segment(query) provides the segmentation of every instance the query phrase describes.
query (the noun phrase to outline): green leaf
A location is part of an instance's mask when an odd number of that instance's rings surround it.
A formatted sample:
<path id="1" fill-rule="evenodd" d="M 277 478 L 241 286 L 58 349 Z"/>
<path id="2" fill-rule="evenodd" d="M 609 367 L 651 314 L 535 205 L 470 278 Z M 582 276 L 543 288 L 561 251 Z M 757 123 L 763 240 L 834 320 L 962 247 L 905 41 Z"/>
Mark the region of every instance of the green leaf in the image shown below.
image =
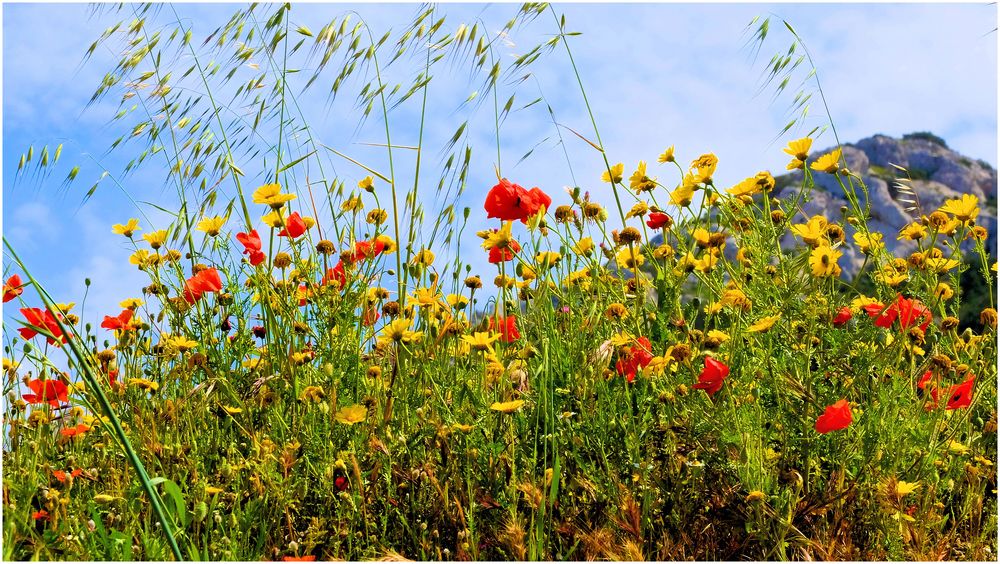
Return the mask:
<path id="1" fill-rule="evenodd" d="M 290 163 L 283 166 L 276 172 L 280 173 L 291 168 L 306 159 L 313 155 L 316 151 L 314 150 L 309 153 L 295 160 Z"/>

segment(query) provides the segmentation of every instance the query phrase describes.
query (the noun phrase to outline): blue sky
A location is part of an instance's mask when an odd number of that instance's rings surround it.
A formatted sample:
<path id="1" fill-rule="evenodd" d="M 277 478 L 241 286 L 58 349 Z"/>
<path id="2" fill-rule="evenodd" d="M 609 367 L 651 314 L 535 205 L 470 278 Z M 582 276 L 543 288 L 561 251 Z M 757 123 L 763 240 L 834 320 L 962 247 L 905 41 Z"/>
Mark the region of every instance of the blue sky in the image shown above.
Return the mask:
<path id="1" fill-rule="evenodd" d="M 790 20 L 811 50 L 841 139 L 847 143 L 877 133 L 895 135 L 926 130 L 942 136 L 956 151 L 997 164 L 997 6 L 942 4 L 746 4 L 560 4 L 569 30 L 581 32 L 571 44 L 611 162 L 625 161 L 627 174 L 639 159 L 651 161 L 670 144 L 684 161 L 711 150 L 721 158 L 716 181 L 725 186 L 765 168 L 779 173 L 788 161 L 775 137 L 787 121 L 787 99 L 772 101 L 769 90 L 756 96 L 763 62 L 790 43 L 778 24 L 755 65 L 744 48 L 744 27 L 757 14 Z M 85 49 L 114 20 L 114 15 L 93 15 L 87 5 L 4 4 L 3 15 L 3 233 L 59 301 L 81 301 L 85 276 L 92 279 L 85 318 L 92 321 L 114 311 L 121 298 L 135 295 L 148 280 L 126 261 L 131 249 L 109 227 L 140 214 L 107 179 L 88 203 L 81 205 L 83 194 L 101 173 L 91 156 L 114 174 L 120 171 L 130 151 L 104 154 L 109 142 L 124 132 L 109 120 L 118 109 L 115 98 L 86 109 L 90 95 L 113 61 L 113 53 L 101 51 L 82 64 Z M 504 124 L 501 147 L 504 175 L 528 187 L 538 185 L 561 203 L 567 200 L 562 188 L 573 184 L 563 151 L 551 139 L 515 168 L 519 156 L 556 132 L 541 104 L 513 115 Z M 590 137 L 592 131 L 564 51 L 560 48 L 533 65 L 534 80 L 521 99 L 530 100 L 542 91 L 563 123 Z M 349 105 L 327 108 L 323 94 L 303 96 L 303 110 L 323 141 L 371 163 L 382 163 L 364 142 L 380 142 L 378 119 L 355 131 Z M 485 106 L 474 118 L 471 136 L 478 150 L 465 197 L 458 205 L 473 208 L 466 249 L 475 245 L 470 232 L 483 226 L 482 196 L 495 181 L 492 117 Z M 63 161 L 85 163 L 79 180 L 68 189 L 61 187 L 66 169 L 42 181 L 13 181 L 18 159 L 27 146 L 65 144 Z M 442 78 L 428 114 L 428 146 L 442 143 L 469 112 L 456 107 L 473 88 L 458 74 Z M 592 149 L 563 130 L 576 182 L 607 204 L 611 200 L 598 180 L 603 163 Z M 478 16 L 494 31 L 514 14 L 517 4 L 441 5 L 449 29 Z M 122 182 L 135 198 L 168 206 L 173 203 L 171 190 L 163 189 L 164 169 L 150 165 Z M 227 19 L 234 5 L 183 5 L 176 9 L 200 38 Z M 377 32 L 402 26 L 418 8 L 412 5 L 353 5 Z M 510 57 L 549 37 L 555 29 L 548 15 L 514 33 L 500 55 Z M 316 30 L 349 7 L 310 4 L 294 6 L 292 20 Z M 412 110 L 390 117 L 394 138 L 414 143 Z M 342 178 L 356 180 L 365 174 L 343 161 L 331 161 Z M 821 108 L 813 107 L 811 125 L 821 124 Z M 828 133 L 816 146 L 826 147 L 834 142 Z M 492 278 L 482 259 L 476 270 Z M 655 173 L 673 179 L 668 169 Z M 155 223 L 157 213 L 145 208 Z"/>

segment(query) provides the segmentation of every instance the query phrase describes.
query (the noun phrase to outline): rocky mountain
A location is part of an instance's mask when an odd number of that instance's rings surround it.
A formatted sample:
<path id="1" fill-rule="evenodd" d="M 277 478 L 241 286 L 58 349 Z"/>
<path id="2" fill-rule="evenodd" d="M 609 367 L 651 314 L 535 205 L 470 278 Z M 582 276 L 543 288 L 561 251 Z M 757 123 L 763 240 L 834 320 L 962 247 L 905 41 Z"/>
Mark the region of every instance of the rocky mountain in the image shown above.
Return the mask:
<path id="1" fill-rule="evenodd" d="M 887 248 L 897 256 L 906 256 L 917 248 L 914 242 L 897 240 L 898 231 L 907 224 L 936 210 L 945 200 L 957 198 L 966 193 L 979 197 L 981 211 L 975 222 L 989 230 L 987 249 L 992 253 L 997 243 L 997 171 L 985 161 L 976 161 L 949 149 L 944 140 L 932 134 L 924 132 L 904 135 L 900 140 L 879 134 L 842 147 L 848 168 L 862 178 L 867 188 L 871 211 L 870 230 L 883 232 Z M 817 173 L 814 177 L 816 186 L 802 207 L 806 216 L 821 215 L 831 220 L 839 220 L 842 207 L 849 205 L 835 176 Z M 797 171 L 776 178 L 775 196 L 783 199 L 795 197 L 802 180 L 802 171 Z M 847 244 L 840 262 L 846 276 L 853 276 L 861 267 L 864 257 L 853 245 Z M 900 191 L 899 180 L 908 178 L 912 179 L 905 183 L 916 197 Z M 853 232 L 848 225 L 847 242 L 852 241 Z M 811 152 L 818 156 L 833 149 Z"/>

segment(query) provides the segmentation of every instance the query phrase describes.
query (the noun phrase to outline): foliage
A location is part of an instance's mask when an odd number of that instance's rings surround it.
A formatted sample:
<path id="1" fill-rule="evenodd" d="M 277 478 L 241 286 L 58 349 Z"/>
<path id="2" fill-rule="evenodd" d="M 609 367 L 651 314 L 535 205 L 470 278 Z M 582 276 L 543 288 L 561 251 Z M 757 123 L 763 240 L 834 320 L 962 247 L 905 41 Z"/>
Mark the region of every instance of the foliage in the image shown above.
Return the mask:
<path id="1" fill-rule="evenodd" d="M 185 27 L 146 29 L 143 9 L 105 34 L 124 54 L 94 98 L 121 91 L 138 119 L 127 135 L 149 143 L 134 163 L 159 158 L 182 203 L 168 226 L 133 220 L 111 228 L 136 248 L 131 262 L 151 277 L 149 285 L 94 327 L 81 325 L 70 304 L 55 304 L 12 251 L 19 272 L 5 274 L 4 300 L 22 305 L 21 330 L 5 333 L 4 557 L 8 559 L 169 559 L 174 538 L 184 559 L 313 559 L 985 559 L 996 552 L 996 305 L 986 291 L 977 329 L 958 327 L 966 287 L 995 285 L 996 264 L 988 264 L 975 200 L 955 200 L 903 230 L 921 249 L 909 257 L 892 257 L 868 228 L 862 180 L 845 171 L 840 153 L 810 154 L 811 137 L 789 141 L 790 167 L 803 169 L 801 185 L 776 199 L 772 174 L 754 171 L 734 187 L 715 186 L 716 156 L 669 149 L 630 170 L 608 158 L 591 112 L 594 141 L 567 127 L 599 154 L 617 209 L 610 212 L 577 187 L 566 196 L 501 180 L 501 119 L 515 104 L 500 104 L 534 59 L 562 44 L 575 70 L 566 22 L 551 6 L 527 4 L 504 31 L 549 13 L 558 32 L 551 41 L 502 66 L 484 26 L 463 24 L 452 34 L 434 9 L 425 7 L 402 33 L 377 35 L 353 15 L 313 30 L 291 21 L 289 5 L 239 11 L 199 49 Z M 472 251 L 454 207 L 473 159 L 480 159 L 461 125 L 445 147 L 430 201 L 421 197 L 420 146 L 405 150 L 390 136 L 394 108 L 425 107 L 432 66 L 449 58 L 468 62 L 494 104 L 498 183 L 476 188 L 491 219 Z M 285 81 L 306 46 L 315 63 L 309 85 L 328 81 L 333 96 L 355 86 L 359 116 L 384 119 L 387 170 L 364 164 L 316 140 Z M 799 206 L 820 174 L 834 175 L 852 205 L 842 218 L 804 217 Z M 837 260 L 846 244 L 863 248 L 871 268 L 866 290 L 841 277 Z M 255 108 L 253 119 L 229 118 L 217 99 L 252 59 L 259 68 L 236 88 L 233 105 Z M 383 82 L 386 68 L 410 59 L 421 69 L 408 85 Z M 356 165 L 354 177 L 329 177 L 333 155 Z M 491 270 L 474 277 L 467 266 L 477 252 L 490 256 Z M 425 227 L 422 201 L 444 202 Z M 202 83 L 200 90 L 170 85 L 181 75 Z M 402 166 L 401 151 L 416 151 L 413 173 Z M 968 239 L 976 254 L 963 258 L 959 245 Z M 790 232 L 798 241 L 791 249 L 779 243 Z M 843 240 L 846 223 L 862 238 Z M 68 351 L 67 372 L 55 362 Z"/>

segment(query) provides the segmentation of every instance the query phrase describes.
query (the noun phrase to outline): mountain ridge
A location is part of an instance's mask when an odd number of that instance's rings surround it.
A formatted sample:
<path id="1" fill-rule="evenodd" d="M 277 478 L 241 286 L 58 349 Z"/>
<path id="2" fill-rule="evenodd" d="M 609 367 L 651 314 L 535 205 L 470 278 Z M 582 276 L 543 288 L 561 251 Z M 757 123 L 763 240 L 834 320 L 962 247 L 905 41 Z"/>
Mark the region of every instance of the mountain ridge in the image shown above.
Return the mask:
<path id="1" fill-rule="evenodd" d="M 897 256 L 905 256 L 917 249 L 916 243 L 908 240 L 897 240 L 896 236 L 904 226 L 936 210 L 947 200 L 971 193 L 980 200 L 980 212 L 975 224 L 984 226 L 989 234 L 986 244 L 987 251 L 993 255 L 997 240 L 997 170 L 984 161 L 971 159 L 949 148 L 943 139 L 929 132 L 916 132 L 898 138 L 877 134 L 842 146 L 844 159 L 849 170 L 861 178 L 867 188 L 870 211 L 869 229 L 883 233 L 887 249 Z M 831 220 L 841 216 L 841 210 L 849 204 L 835 175 L 813 174 L 815 188 L 806 194 L 797 222 L 813 215 L 821 215 Z M 801 184 L 803 171 L 794 171 L 776 178 L 775 197 L 789 197 Z M 845 276 L 854 276 L 864 263 L 864 256 L 852 245 L 844 245 L 841 263 Z M 845 224 L 847 240 L 851 241 L 854 229 Z M 819 156 L 834 149 L 830 148 L 812 153 Z M 900 184 L 908 185 L 911 190 L 899 191 Z M 790 236 L 786 244 L 794 244 Z"/>

